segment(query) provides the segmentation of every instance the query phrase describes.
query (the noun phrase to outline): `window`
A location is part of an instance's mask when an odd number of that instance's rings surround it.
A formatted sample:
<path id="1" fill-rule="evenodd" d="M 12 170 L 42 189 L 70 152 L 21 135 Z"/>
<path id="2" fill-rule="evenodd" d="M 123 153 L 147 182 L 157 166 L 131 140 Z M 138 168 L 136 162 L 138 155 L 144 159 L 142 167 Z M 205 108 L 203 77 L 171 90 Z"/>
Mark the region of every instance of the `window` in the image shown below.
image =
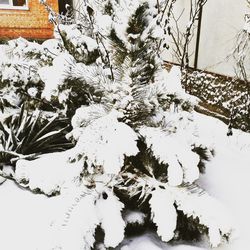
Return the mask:
<path id="1" fill-rule="evenodd" d="M 5 5 L 9 4 L 9 0 L 0 0 L 0 4 L 7 4 Z"/>
<path id="2" fill-rule="evenodd" d="M 0 0 L 0 8 L 22 8 L 27 6 L 27 0 Z"/>

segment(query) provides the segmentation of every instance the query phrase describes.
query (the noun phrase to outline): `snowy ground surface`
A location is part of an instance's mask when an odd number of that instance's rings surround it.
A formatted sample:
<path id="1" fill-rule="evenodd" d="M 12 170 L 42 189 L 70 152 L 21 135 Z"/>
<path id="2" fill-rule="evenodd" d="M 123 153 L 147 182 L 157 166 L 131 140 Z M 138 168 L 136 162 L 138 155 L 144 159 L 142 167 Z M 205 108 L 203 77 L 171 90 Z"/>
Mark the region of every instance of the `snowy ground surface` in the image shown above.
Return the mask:
<path id="1" fill-rule="evenodd" d="M 200 130 L 201 140 L 214 147 L 216 154 L 212 161 L 208 163 L 206 174 L 200 178 L 200 185 L 206 189 L 211 195 L 217 198 L 226 206 L 231 214 L 239 231 L 239 236 L 230 244 L 219 247 L 218 250 L 244 250 L 249 249 L 250 201 L 249 190 L 250 192 L 250 134 L 235 130 L 232 137 L 226 137 L 227 127 L 221 122 L 213 118 L 198 114 L 194 114 L 198 117 L 198 129 Z M 48 199 L 42 195 L 34 195 L 27 191 L 22 190 L 10 181 L 7 181 L 0 186 L 0 220 L 1 224 L 0 231 L 1 238 L 0 245 L 0 249 L 7 250 L 44 250 L 53 239 L 50 238 L 51 233 L 49 229 L 55 215 L 60 212 L 60 199 L 56 197 Z M 160 243 L 156 235 L 148 233 L 143 236 L 125 240 L 118 249 L 125 250 L 203 250 L 208 248 L 204 245 L 194 246 L 184 244 L 175 246 L 167 244 Z"/>

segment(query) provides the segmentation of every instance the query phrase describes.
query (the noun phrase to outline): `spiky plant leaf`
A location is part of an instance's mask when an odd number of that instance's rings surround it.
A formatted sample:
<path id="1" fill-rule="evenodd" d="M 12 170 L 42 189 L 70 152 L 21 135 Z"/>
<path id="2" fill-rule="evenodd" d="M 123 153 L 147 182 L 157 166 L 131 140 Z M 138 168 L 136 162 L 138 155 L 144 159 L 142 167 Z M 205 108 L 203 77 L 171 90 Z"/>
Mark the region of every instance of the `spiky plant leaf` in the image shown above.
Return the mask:
<path id="1" fill-rule="evenodd" d="M 49 119 L 43 118 L 41 112 L 38 111 L 33 114 L 28 112 L 23 104 L 19 114 L 15 114 L 8 117 L 3 121 L 0 122 L 0 131 L 2 132 L 0 135 L 0 139 L 2 143 L 1 156 L 1 163 L 10 163 L 10 158 L 12 158 L 9 153 L 6 156 L 6 152 L 11 152 L 23 155 L 27 155 L 34 154 L 38 155 L 40 154 L 65 150 L 73 146 L 65 137 L 69 127 L 68 121 L 60 118 L 56 115 Z"/>

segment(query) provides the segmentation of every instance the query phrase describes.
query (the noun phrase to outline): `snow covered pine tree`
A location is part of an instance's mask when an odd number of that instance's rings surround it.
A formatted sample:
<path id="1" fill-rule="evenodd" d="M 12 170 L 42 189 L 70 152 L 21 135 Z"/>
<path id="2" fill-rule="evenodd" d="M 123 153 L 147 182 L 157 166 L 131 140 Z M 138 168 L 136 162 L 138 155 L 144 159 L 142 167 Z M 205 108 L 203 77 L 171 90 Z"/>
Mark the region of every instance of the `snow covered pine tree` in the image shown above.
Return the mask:
<path id="1" fill-rule="evenodd" d="M 170 73 L 164 67 L 160 52 L 165 46 L 164 38 L 169 22 L 168 10 L 175 1 L 117 0 L 107 0 L 91 1 L 85 0 L 75 20 L 71 25 L 64 25 L 60 23 L 61 18 L 43 1 L 50 13 L 50 18 L 56 26 L 59 38 L 64 46 L 64 51 L 53 61 L 53 65 L 42 68 L 39 73 L 45 84 L 43 96 L 49 100 L 56 97 L 64 105 L 67 115 L 72 117 L 72 131 L 66 136 L 76 144 L 73 148 L 60 152 L 43 155 L 34 160 L 21 159 L 17 161 L 13 177 L 20 184 L 32 190 L 39 188 L 45 195 L 57 194 L 64 201 L 65 213 L 52 226 L 63 235 L 50 249 L 91 249 L 97 245 L 96 231 L 102 232 L 104 238 L 100 240 L 106 248 L 119 246 L 132 222 L 138 227 L 156 230 L 161 239 L 166 242 L 180 239 L 191 240 L 201 235 L 208 235 L 211 246 L 216 247 L 231 236 L 232 230 L 220 204 L 196 184 L 207 160 L 212 155 L 212 151 L 200 142 L 192 114 L 195 99 L 185 93 L 181 86 L 179 68 L 173 68 Z M 53 160 L 56 164 L 52 166 L 46 163 Z"/>

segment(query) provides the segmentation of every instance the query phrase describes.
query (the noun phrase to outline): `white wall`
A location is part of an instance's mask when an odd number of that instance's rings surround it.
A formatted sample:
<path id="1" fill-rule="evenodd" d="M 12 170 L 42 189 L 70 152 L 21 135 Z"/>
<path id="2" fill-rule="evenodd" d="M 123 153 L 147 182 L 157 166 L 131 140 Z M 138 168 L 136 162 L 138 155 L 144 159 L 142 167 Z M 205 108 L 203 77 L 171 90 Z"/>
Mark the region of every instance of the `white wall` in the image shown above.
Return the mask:
<path id="1" fill-rule="evenodd" d="M 84 1 L 82 0 L 73 0 L 73 8 L 75 11 L 76 18 L 78 16 L 81 10 L 82 5 L 83 7 Z"/>
<path id="2" fill-rule="evenodd" d="M 232 51 L 236 43 L 236 37 L 238 32 L 243 28 L 244 24 L 244 18 L 245 14 L 249 11 L 246 4 L 246 0 L 208 0 L 207 4 L 204 6 L 202 22 L 200 42 L 200 48 L 198 64 L 198 68 L 203 69 L 217 73 L 220 73 L 225 75 L 234 76 L 234 59 L 226 60 Z"/>
<path id="3" fill-rule="evenodd" d="M 236 37 L 238 33 L 244 26 L 244 15 L 250 12 L 247 6 L 246 0 L 208 0 L 203 9 L 201 28 L 198 64 L 198 68 L 212 72 L 230 76 L 235 76 L 235 69 L 234 71 L 235 62 L 232 58 L 228 59 L 236 43 Z M 182 30 L 183 30 L 188 20 L 187 14 L 190 1 L 186 0 L 177 0 L 176 2 L 174 11 L 177 16 L 184 9 L 184 14 L 180 20 L 179 24 Z M 196 39 L 196 34 L 195 34 L 190 46 L 190 66 L 194 66 L 194 55 Z M 170 50 L 164 54 L 164 59 L 172 62 L 176 62 L 170 47 Z"/>
<path id="4" fill-rule="evenodd" d="M 186 29 L 186 25 L 187 25 L 189 19 L 190 5 L 190 1 L 188 0 L 177 0 L 175 4 L 174 5 L 173 11 L 175 19 L 178 19 L 178 28 L 181 33 L 184 33 Z M 167 39 L 170 49 L 165 51 L 163 58 L 171 62 L 178 63 L 179 63 L 177 59 L 173 50 L 176 50 L 176 46 L 174 44 L 173 39 L 169 37 Z M 196 40 L 196 30 L 191 40 L 189 48 L 189 52 L 190 58 L 189 57 L 190 62 L 190 66 L 193 66 L 194 62 L 194 56 Z M 171 19 L 172 21 L 170 25 L 173 27 L 172 31 L 175 35 L 175 38 L 177 38 L 177 34 L 174 32 L 177 32 L 176 25 L 172 17 Z"/>
<path id="5" fill-rule="evenodd" d="M 233 59 L 228 59 L 236 43 L 236 37 L 238 33 L 244 26 L 244 15 L 250 12 L 250 11 L 247 7 L 246 0 L 208 0 L 205 6 L 204 6 L 202 19 L 200 41 L 198 63 L 198 68 L 217 73 L 230 76 L 235 76 L 234 67 L 235 63 Z M 174 11 L 177 15 L 183 10 L 188 13 L 189 0 L 177 0 Z M 196 39 L 194 35 L 190 48 L 191 59 L 190 60 L 190 66 L 194 66 L 194 55 Z M 169 61 L 176 62 L 170 49 L 165 55 L 164 59 Z M 188 21 L 187 15 L 185 14 L 180 21 L 180 25 L 183 29 Z"/>

